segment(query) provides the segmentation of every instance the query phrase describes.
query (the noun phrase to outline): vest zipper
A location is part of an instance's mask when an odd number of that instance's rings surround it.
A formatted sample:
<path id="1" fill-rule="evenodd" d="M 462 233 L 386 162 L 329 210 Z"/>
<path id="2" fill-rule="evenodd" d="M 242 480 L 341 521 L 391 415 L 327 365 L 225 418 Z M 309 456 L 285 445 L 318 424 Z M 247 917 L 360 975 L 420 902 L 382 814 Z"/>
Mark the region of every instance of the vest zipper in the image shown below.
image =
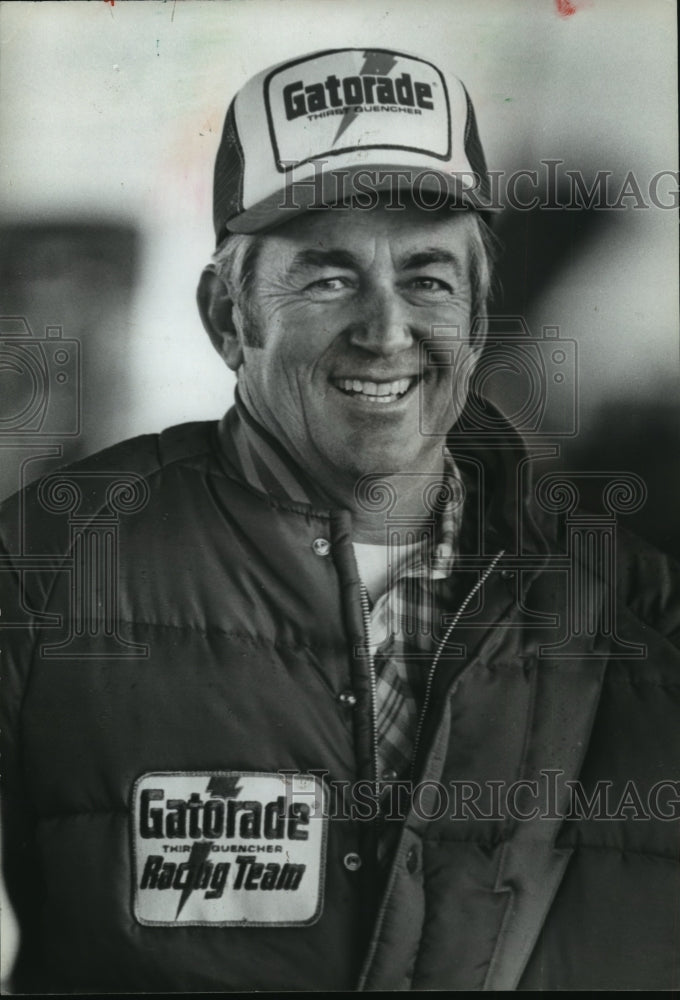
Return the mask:
<path id="1" fill-rule="evenodd" d="M 416 732 L 411 763 L 411 780 L 414 781 L 415 764 L 426 713 L 429 706 L 434 675 L 444 648 L 470 601 L 483 585 L 494 570 L 499 561 L 506 552 L 503 548 L 497 554 L 477 582 L 465 597 L 437 648 L 428 675 L 425 696 Z M 393 864 L 389 877 L 388 884 L 378 914 L 373 932 L 373 937 L 367 958 L 357 986 L 357 991 L 364 991 L 377 945 L 377 936 L 381 930 L 394 887 L 397 874 L 397 865 Z M 362 583 L 362 605 L 366 634 L 370 637 L 370 612 L 367 591 Z M 375 722 L 376 719 L 375 676 L 371 662 L 372 698 Z M 377 725 L 374 725 L 374 742 L 376 781 L 376 790 L 378 787 L 377 776 L 378 772 L 377 761 Z"/>
<path id="2" fill-rule="evenodd" d="M 493 571 L 505 552 L 503 548 L 494 558 L 477 582 L 471 589 L 461 604 L 447 629 L 436 650 L 428 675 L 423 703 L 416 730 L 412 752 L 410 777 L 413 782 L 415 778 L 416 758 L 420 743 L 426 714 L 429 707 L 432 687 L 436 670 L 444 648 L 470 601 L 481 588 Z"/>
<path id="3" fill-rule="evenodd" d="M 371 716 L 371 742 L 373 770 L 373 779 L 376 808 L 376 816 L 380 814 L 379 795 L 380 791 L 379 778 L 378 722 L 377 703 L 377 682 L 371 649 L 370 602 L 367 587 L 361 582 L 361 602 L 365 640 L 369 664 Z"/>

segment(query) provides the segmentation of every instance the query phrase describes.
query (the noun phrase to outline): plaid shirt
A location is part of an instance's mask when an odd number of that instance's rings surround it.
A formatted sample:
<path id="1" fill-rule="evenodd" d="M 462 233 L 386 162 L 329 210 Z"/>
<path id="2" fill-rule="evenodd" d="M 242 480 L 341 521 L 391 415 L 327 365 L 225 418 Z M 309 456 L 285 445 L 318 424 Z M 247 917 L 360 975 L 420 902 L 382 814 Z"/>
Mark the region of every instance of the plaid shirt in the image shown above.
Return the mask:
<path id="1" fill-rule="evenodd" d="M 462 513 L 463 483 L 451 454 L 446 449 L 443 487 L 434 503 L 440 510 L 425 527 L 405 527 L 394 551 L 398 558 L 387 574 L 387 588 L 370 609 L 369 647 L 375 680 L 379 776 L 407 777 L 426 680 L 436 641 L 436 613 L 433 581 L 450 576 L 456 558 Z M 316 484 L 311 484 L 265 429 L 254 420 L 241 400 L 237 389 L 233 438 L 242 473 L 254 488 L 302 503 L 329 506 L 328 499 Z M 399 544 L 416 543 L 406 551 L 400 558 Z M 393 548 L 388 545 L 384 547 L 386 560 L 390 560 Z M 371 601 L 364 586 L 364 601 Z M 390 528 L 392 540 L 399 530 Z"/>
<path id="2" fill-rule="evenodd" d="M 426 677 L 436 645 L 437 612 L 433 582 L 450 576 L 457 556 L 464 491 L 461 478 L 449 449 L 445 453 L 444 481 L 447 488 L 442 494 L 447 497 L 437 518 L 421 532 L 420 543 L 395 562 L 388 572 L 386 589 L 371 608 L 369 646 L 375 678 L 378 752 L 380 776 L 385 774 L 404 778 L 408 775 L 418 718 L 424 695 Z M 385 559 L 390 561 L 390 548 L 385 546 Z M 405 531 L 406 539 L 414 533 L 412 528 Z"/>

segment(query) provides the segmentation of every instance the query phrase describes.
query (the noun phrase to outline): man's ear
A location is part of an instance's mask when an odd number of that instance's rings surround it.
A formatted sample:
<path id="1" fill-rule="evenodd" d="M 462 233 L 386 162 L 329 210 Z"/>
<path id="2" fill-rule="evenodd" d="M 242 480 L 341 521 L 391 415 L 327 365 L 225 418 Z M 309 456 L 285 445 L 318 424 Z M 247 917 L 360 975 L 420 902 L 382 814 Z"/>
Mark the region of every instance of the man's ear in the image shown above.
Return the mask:
<path id="1" fill-rule="evenodd" d="M 202 272 L 197 289 L 197 303 L 203 325 L 209 335 L 213 345 L 230 369 L 236 371 L 243 362 L 242 337 L 239 309 L 230 298 L 226 284 L 213 265 L 209 264 Z"/>

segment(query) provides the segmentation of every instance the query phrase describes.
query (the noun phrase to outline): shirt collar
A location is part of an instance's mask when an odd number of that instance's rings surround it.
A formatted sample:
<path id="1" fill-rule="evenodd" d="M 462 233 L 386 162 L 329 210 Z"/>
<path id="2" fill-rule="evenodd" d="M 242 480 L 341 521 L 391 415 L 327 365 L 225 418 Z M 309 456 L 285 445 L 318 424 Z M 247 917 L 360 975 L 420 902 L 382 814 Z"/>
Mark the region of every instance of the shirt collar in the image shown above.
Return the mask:
<path id="1" fill-rule="evenodd" d="M 235 395 L 235 406 L 231 414 L 230 428 L 233 445 L 230 458 L 248 484 L 257 491 L 271 495 L 283 503 L 309 505 L 317 509 L 329 509 L 334 505 L 320 485 L 312 482 L 276 439 L 253 417 L 236 388 Z M 457 556 L 465 493 L 465 485 L 450 450 L 444 447 L 444 469 L 441 489 L 434 502 L 438 515 L 436 524 L 434 546 L 424 544 L 406 560 L 399 575 L 420 576 L 430 575 L 435 579 L 442 579 L 450 575 Z"/>

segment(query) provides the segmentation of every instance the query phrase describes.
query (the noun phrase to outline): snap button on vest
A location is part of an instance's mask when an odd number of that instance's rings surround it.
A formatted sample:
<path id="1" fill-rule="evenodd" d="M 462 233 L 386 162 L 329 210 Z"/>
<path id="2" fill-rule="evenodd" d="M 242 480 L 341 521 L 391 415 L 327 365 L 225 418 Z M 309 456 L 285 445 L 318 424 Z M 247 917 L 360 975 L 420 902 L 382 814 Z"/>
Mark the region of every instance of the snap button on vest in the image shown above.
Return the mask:
<path id="1" fill-rule="evenodd" d="M 406 858 L 406 869 L 410 874 L 414 874 L 418 868 L 418 852 L 415 847 L 411 847 L 407 853 Z"/>
<path id="2" fill-rule="evenodd" d="M 330 544 L 327 539 L 319 537 L 313 541 L 312 546 L 314 553 L 319 556 L 327 556 L 330 551 Z"/>
<path id="3" fill-rule="evenodd" d="M 347 707 L 354 707 L 357 702 L 357 698 L 355 694 L 350 690 L 343 690 L 338 696 L 338 701 L 343 705 Z"/>
<path id="4" fill-rule="evenodd" d="M 348 871 L 356 871 L 361 867 L 362 863 L 361 857 L 357 853 L 351 852 L 346 854 L 343 860 L 343 864 Z"/>

